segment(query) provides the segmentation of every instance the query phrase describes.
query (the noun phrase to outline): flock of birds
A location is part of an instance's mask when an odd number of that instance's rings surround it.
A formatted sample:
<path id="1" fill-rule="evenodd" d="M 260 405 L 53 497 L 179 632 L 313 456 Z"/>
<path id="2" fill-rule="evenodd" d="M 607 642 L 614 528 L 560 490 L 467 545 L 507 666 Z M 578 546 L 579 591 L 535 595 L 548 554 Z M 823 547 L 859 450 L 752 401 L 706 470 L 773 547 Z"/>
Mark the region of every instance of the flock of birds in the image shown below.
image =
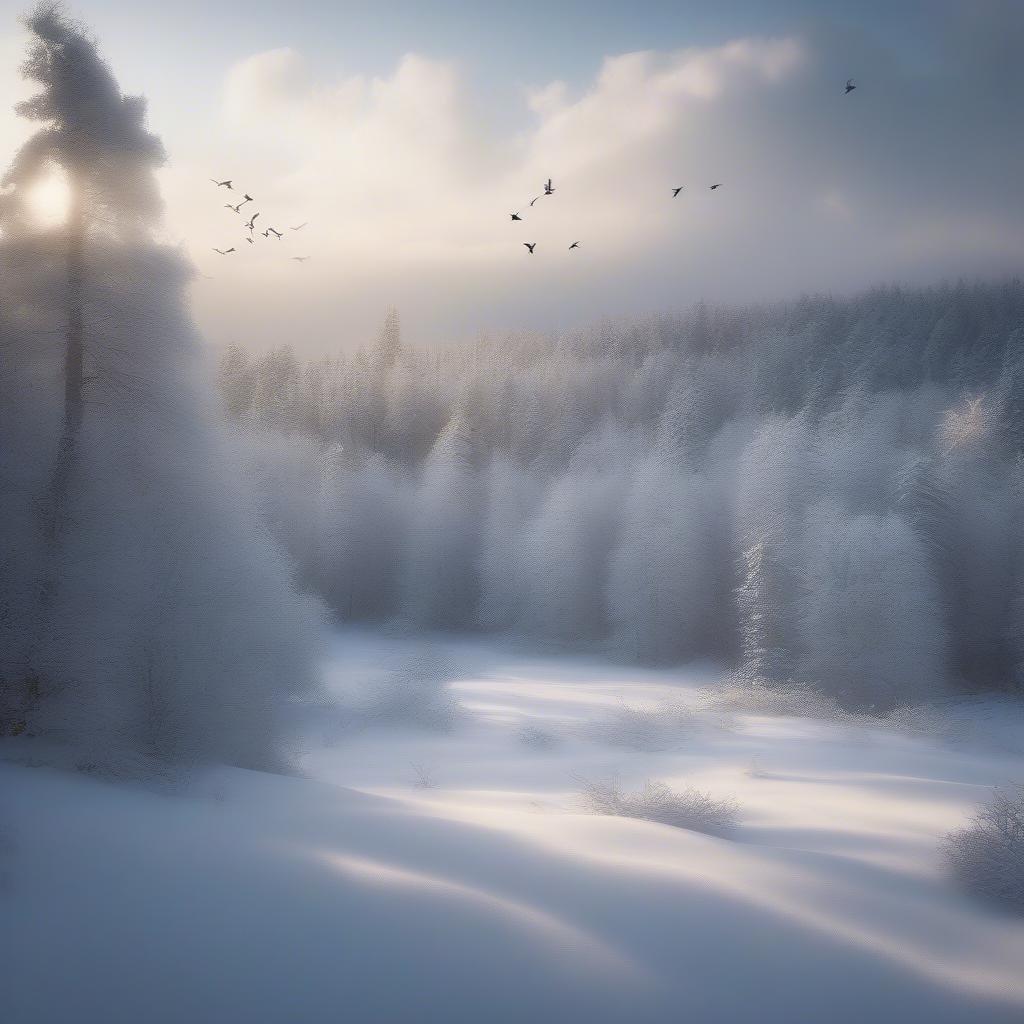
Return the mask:
<path id="1" fill-rule="evenodd" d="M 545 196 L 552 196 L 556 190 L 554 186 L 551 177 L 544 184 L 542 194 L 535 197 L 528 203 L 531 209 L 537 201 Z M 524 242 L 523 244 L 531 255 L 533 254 L 537 244 L 536 242 Z M 523 221 L 522 217 L 517 211 L 510 214 L 512 221 Z M 569 251 L 580 247 L 580 241 L 574 241 L 569 247 Z"/>
<path id="2" fill-rule="evenodd" d="M 535 197 L 528 203 L 531 209 L 538 200 L 547 196 L 552 196 L 556 190 L 550 177 L 544 185 L 542 194 Z M 847 80 L 844 92 L 844 96 L 858 88 L 852 78 Z M 522 242 L 527 249 L 529 254 L 533 254 L 537 246 L 537 242 Z M 686 186 L 671 187 L 672 198 L 677 198 Z M 510 214 L 511 221 L 522 221 L 523 218 L 518 211 Z M 581 241 L 574 241 L 568 246 L 569 251 L 579 248 Z M 709 190 L 714 191 L 722 187 L 722 182 L 709 185 Z"/>
<path id="3" fill-rule="evenodd" d="M 284 233 L 269 225 L 264 229 L 257 228 L 256 220 L 262 215 L 257 211 L 244 223 L 249 235 L 244 238 L 249 245 L 255 244 L 255 236 L 260 235 L 267 240 L 272 236 L 279 242 L 283 237 Z M 556 190 L 550 177 L 544 184 L 542 193 L 530 200 L 529 207 L 533 207 L 541 198 L 553 196 Z M 244 191 L 242 200 L 239 204 L 226 203 L 225 207 L 240 216 L 243 207 L 256 200 Z M 219 180 L 211 177 L 210 181 L 220 188 L 224 188 L 234 192 L 233 179 Z M 857 88 L 853 79 L 848 79 L 845 86 L 844 95 L 848 95 Z M 236 252 L 236 246 L 225 249 L 214 247 L 216 253 L 225 256 Z M 522 242 L 530 255 L 534 254 L 537 242 Z M 523 218 L 517 210 L 509 215 L 512 222 L 523 222 Z M 677 198 L 686 186 L 671 187 L 672 198 Z M 301 264 L 308 260 L 309 256 L 291 256 L 290 259 Z M 575 240 L 567 247 L 570 252 L 580 247 L 581 241 Z M 308 222 L 289 228 L 296 233 L 306 227 Z M 712 191 L 722 188 L 723 183 L 719 182 L 707 187 Z"/>
<path id="4" fill-rule="evenodd" d="M 546 196 L 552 196 L 556 190 L 550 177 L 543 186 L 544 192 L 530 201 L 529 206 L 532 207 L 540 199 Z M 533 255 L 537 242 L 522 242 L 527 249 L 529 254 Z M 684 190 L 685 186 L 672 187 L 672 197 L 676 197 Z M 510 216 L 512 221 L 522 221 L 523 217 L 517 212 L 512 212 Z M 581 242 L 577 240 L 572 242 L 568 248 L 568 252 L 580 247 Z M 722 187 L 722 183 L 718 183 L 708 186 L 713 191 Z"/>
<path id="5" fill-rule="evenodd" d="M 244 241 L 254 246 L 257 235 L 269 240 L 272 235 L 279 242 L 285 234 L 269 224 L 265 229 L 258 228 L 255 221 L 262 215 L 256 211 L 243 226 L 249 231 Z M 240 215 L 243 207 L 256 200 L 246 192 L 242 192 L 242 201 L 237 204 L 229 202 L 225 204 L 225 208 L 232 210 L 235 214 Z M 233 179 L 218 180 L 211 177 L 211 182 L 219 188 L 225 188 L 234 193 Z M 237 252 L 235 245 L 225 249 L 213 247 L 213 251 L 223 256 Z M 291 256 L 290 259 L 301 264 L 308 260 L 309 256 Z M 306 227 L 308 222 L 304 222 L 300 225 L 289 227 L 290 231 L 297 232 Z"/>

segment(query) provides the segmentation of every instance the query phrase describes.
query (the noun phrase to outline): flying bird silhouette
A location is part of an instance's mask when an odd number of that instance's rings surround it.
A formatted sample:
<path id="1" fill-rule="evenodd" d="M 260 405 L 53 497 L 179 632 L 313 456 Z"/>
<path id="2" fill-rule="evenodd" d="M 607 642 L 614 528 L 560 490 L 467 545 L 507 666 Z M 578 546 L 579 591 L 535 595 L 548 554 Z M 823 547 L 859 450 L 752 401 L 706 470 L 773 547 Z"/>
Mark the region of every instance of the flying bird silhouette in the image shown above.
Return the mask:
<path id="1" fill-rule="evenodd" d="M 269 229 L 261 232 L 261 233 L 264 238 L 268 238 L 270 233 Z"/>
<path id="2" fill-rule="evenodd" d="M 522 219 L 518 213 L 519 212 L 515 212 L 510 215 L 512 221 L 521 221 Z"/>
<path id="3" fill-rule="evenodd" d="M 542 198 L 539 196 L 537 197 L 536 197 L 530 201 L 529 206 L 532 207 L 539 198 Z"/>
<path id="4" fill-rule="evenodd" d="M 254 229 L 254 223 L 260 214 L 257 211 L 248 222 L 246 222 L 245 226 L 251 233 Z"/>
<path id="5" fill-rule="evenodd" d="M 553 186 L 551 177 L 544 185 L 544 195 L 552 195 L 556 189 Z"/>
<path id="6" fill-rule="evenodd" d="M 721 187 L 723 183 L 718 183 L 710 186 L 710 190 L 715 190 Z"/>
<path id="7" fill-rule="evenodd" d="M 241 203 L 236 205 L 227 204 L 228 208 L 232 209 L 236 214 L 240 213 L 241 206 L 245 203 Z"/>
<path id="8" fill-rule="evenodd" d="M 218 181 L 215 179 L 209 179 L 219 187 L 227 187 L 229 190 L 233 190 L 233 180 Z"/>
<path id="9" fill-rule="evenodd" d="M 214 251 L 222 255 L 226 255 L 232 253 L 236 251 L 234 247 L 232 247 L 227 250 L 221 250 L 218 248 L 214 247 Z"/>
<path id="10" fill-rule="evenodd" d="M 279 241 L 283 234 L 272 227 L 268 225 L 268 233 L 274 234 Z"/>
<path id="11" fill-rule="evenodd" d="M 303 257 L 298 256 L 294 256 L 290 258 L 297 262 L 303 263 L 309 259 L 309 256 Z"/>
<path id="12" fill-rule="evenodd" d="M 307 226 L 308 222 L 304 222 L 297 226 L 290 227 L 292 231 L 298 231 L 302 229 Z"/>
<path id="13" fill-rule="evenodd" d="M 254 244 L 254 242 L 253 238 L 247 236 L 246 241 L 250 244 Z"/>
<path id="14" fill-rule="evenodd" d="M 677 197 L 680 194 L 684 187 L 676 187 L 672 189 L 673 197 Z"/>
<path id="15" fill-rule="evenodd" d="M 569 251 L 579 247 L 580 243 L 579 241 L 574 241 L 569 247 Z"/>
<path id="16" fill-rule="evenodd" d="M 535 247 L 537 243 L 527 243 L 523 242 L 524 245 L 528 250 L 530 254 L 533 254 Z"/>
<path id="17" fill-rule="evenodd" d="M 848 79 L 845 88 L 844 95 L 848 94 L 857 88 L 856 84 L 854 83 L 853 79 Z"/>

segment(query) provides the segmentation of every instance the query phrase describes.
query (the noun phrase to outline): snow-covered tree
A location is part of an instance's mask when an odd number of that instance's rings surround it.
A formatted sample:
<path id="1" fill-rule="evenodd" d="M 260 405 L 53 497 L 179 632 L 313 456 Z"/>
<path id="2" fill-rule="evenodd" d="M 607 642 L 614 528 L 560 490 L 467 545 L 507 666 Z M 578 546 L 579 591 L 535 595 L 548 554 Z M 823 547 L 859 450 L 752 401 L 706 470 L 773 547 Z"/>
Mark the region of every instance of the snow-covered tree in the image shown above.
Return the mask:
<path id="1" fill-rule="evenodd" d="M 641 657 L 667 662 L 695 656 L 708 650 L 713 615 L 716 608 L 709 515 L 700 477 L 681 468 L 678 452 L 661 446 L 638 463 L 624 509 L 618 545 L 611 562 L 608 586 L 608 608 L 616 645 Z"/>
<path id="2" fill-rule="evenodd" d="M 884 708 L 917 702 L 942 693 L 946 687 L 945 640 L 941 609 L 924 546 L 907 524 L 895 514 L 848 517 L 840 507 L 831 505 L 815 509 L 810 515 L 800 573 L 802 592 L 799 603 L 797 677 L 840 697 L 849 706 Z"/>
<path id="3" fill-rule="evenodd" d="M 21 111 L 44 125 L 16 157 L 8 179 L 0 260 L 6 308 L 20 310 L 9 350 L 26 390 L 4 392 L 18 410 L 47 429 L 14 435 L 18 450 L 3 448 L 5 495 L 23 526 L 28 508 L 40 541 L 14 537 L 32 564 L 19 566 L 14 601 L 37 588 L 28 631 L 18 621 L 3 639 L 18 642 L 5 665 L 4 730 L 60 738 L 79 764 L 118 766 L 137 761 L 219 759 L 250 765 L 280 764 L 282 704 L 314 684 L 320 622 L 318 605 L 294 592 L 287 563 L 263 531 L 232 459 L 210 382 L 214 376 L 188 318 L 183 295 L 190 272 L 177 255 L 151 240 L 160 203 L 152 172 L 163 152 L 144 126 L 142 101 L 123 96 L 89 36 L 52 5 L 45 5 L 27 20 L 34 39 L 25 71 L 42 89 Z M 67 224 L 54 232 L 35 226 L 29 215 L 24 193 L 49 166 L 67 176 L 70 196 Z M 62 352 L 36 353 L 55 325 L 62 327 Z M 52 467 L 45 482 L 36 468 L 39 464 Z"/>
<path id="4" fill-rule="evenodd" d="M 485 472 L 486 506 L 483 514 L 481 544 L 478 566 L 480 593 L 477 623 L 485 628 L 508 631 L 519 622 L 523 612 L 523 603 L 529 596 L 516 559 L 516 548 L 528 517 L 534 511 L 537 500 L 536 477 L 523 468 L 498 455 Z"/>
<path id="5" fill-rule="evenodd" d="M 348 592 L 349 551 L 368 553 L 360 571 L 384 580 L 391 573 L 396 550 L 407 610 L 413 590 L 434 624 L 445 622 L 442 580 L 459 607 L 451 622 L 608 645 L 623 656 L 744 658 L 750 673 L 785 681 L 800 668 L 802 599 L 812 510 L 827 503 L 842 508 L 845 521 L 900 516 L 922 545 L 927 571 L 937 586 L 950 672 L 960 686 L 1002 686 L 1011 678 L 1021 618 L 1014 610 L 1023 572 L 1018 471 L 1022 418 L 1024 284 L 1010 283 L 920 289 L 882 288 L 848 299 L 818 297 L 748 309 L 699 308 L 684 316 L 648 317 L 550 336 L 511 335 L 433 347 L 403 346 L 387 369 L 377 341 L 333 361 L 320 394 L 302 385 L 312 369 L 296 367 L 298 427 L 268 424 L 270 433 L 294 431 L 322 445 L 341 442 L 356 460 L 383 459 L 395 491 L 377 492 L 377 476 L 345 475 L 329 534 L 317 542 Z M 369 544 L 363 510 L 377 502 L 409 508 L 415 542 Z M 301 560 L 310 546 L 310 526 L 300 523 L 303 502 L 267 494 L 267 508 L 294 507 L 281 536 Z M 461 437 L 461 469 L 441 470 L 439 438 L 454 431 Z M 679 630 L 678 624 L 699 593 L 701 628 Z M 301 462 L 302 440 L 283 441 L 277 458 Z M 285 492 L 294 466 L 265 475 L 268 486 Z M 328 579 L 317 586 L 340 606 Z M 365 506 L 352 489 L 366 485 Z"/>
<path id="6" fill-rule="evenodd" d="M 476 570 L 479 532 L 479 482 L 471 464 L 472 445 L 465 420 L 457 416 L 445 428 L 426 462 L 416 491 L 412 497 L 404 586 L 403 613 L 413 621 L 430 626 L 465 627 L 473 623 L 478 591 Z"/>
<path id="7" fill-rule="evenodd" d="M 796 563 L 803 513 L 812 501 L 817 484 L 813 442 L 805 418 L 801 415 L 792 418 L 770 417 L 753 438 L 740 460 L 736 516 L 739 546 L 742 556 L 740 583 L 736 596 L 747 672 L 759 677 L 782 681 L 791 675 L 795 641 Z"/>

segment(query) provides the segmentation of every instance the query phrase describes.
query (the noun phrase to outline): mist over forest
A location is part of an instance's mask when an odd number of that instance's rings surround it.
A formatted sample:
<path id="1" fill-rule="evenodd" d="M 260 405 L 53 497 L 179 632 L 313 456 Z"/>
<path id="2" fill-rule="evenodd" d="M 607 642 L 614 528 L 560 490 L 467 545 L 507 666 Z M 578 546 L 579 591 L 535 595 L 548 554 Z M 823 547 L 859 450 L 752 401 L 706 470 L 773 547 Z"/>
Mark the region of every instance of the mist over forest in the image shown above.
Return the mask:
<path id="1" fill-rule="evenodd" d="M 926 290 L 879 289 L 849 299 L 810 297 L 766 308 L 707 308 L 559 335 L 487 338 L 467 347 L 403 346 L 398 315 L 392 310 L 375 342 L 352 354 L 304 363 L 289 345 L 255 356 L 233 346 L 220 359 L 220 389 L 267 524 L 298 565 L 300 579 L 344 621 L 395 619 L 412 627 L 509 632 L 540 641 L 603 649 L 616 657 L 662 663 L 721 658 L 761 685 L 798 680 L 857 706 L 909 703 L 951 692 L 1017 688 L 1021 673 L 1024 575 L 1019 542 L 1024 508 L 1024 285 L 951 283 Z"/>
<path id="2" fill-rule="evenodd" d="M 311 359 L 312 337 L 281 316 L 280 345 L 214 347 L 194 318 L 220 297 L 277 287 L 264 309 L 298 305 L 315 267 L 322 282 L 349 269 L 315 233 L 351 230 L 327 203 L 307 220 L 270 213 L 249 169 L 199 176 L 226 281 L 166 242 L 159 172 L 169 160 L 141 97 L 123 92 L 96 39 L 57 4 L 42 2 L 25 20 L 23 139 L 0 182 L 0 1018 L 5 1024 L 1019 1024 L 1024 1010 L 1024 289 L 1012 263 L 993 279 L 891 286 L 764 305 L 696 305 L 567 331 L 485 333 L 472 343 L 409 344 L 396 307 L 382 314 L 377 337 L 355 350 L 339 322 L 337 355 Z M 398 88 L 371 78 L 325 94 L 308 81 L 318 115 L 287 118 L 313 134 L 337 119 L 358 127 L 358 95 L 377 101 L 400 133 L 411 179 L 434 123 L 420 112 L 450 104 L 454 79 L 407 58 Z M 684 120 L 687 108 L 712 103 L 731 68 L 768 60 L 765 82 L 786 73 L 800 46 L 731 40 L 677 52 L 658 76 L 660 102 Z M 649 92 L 652 53 L 610 56 L 599 77 L 613 95 Z M 440 245 L 401 252 L 457 278 L 459 269 L 439 254 L 493 267 L 467 233 L 453 227 Z M 281 96 L 301 63 L 285 48 L 249 63 L 255 97 Z M 523 264 L 537 290 L 560 255 L 584 283 L 589 247 L 542 248 L 535 262 Z M 630 105 L 581 102 L 586 150 Z M 333 180 L 330 160 L 289 167 L 274 148 L 291 188 Z M 284 37 L 296 23 L 322 35 L 324 11 L 298 0 L 275 28 Z M 564 82 L 533 102 L 557 126 L 567 118 Z M 860 79 L 837 77 L 821 104 L 857 102 Z M 409 192 L 361 214 L 404 225 Z M 538 218 L 572 190 L 573 178 L 547 177 Z M 708 184 L 703 217 L 726 208 L 726 186 Z M 388 136 L 356 129 L 332 157 Z M 535 244 L 509 234 L 509 249 L 533 262 Z M 684 211 L 684 186 L 665 187 L 663 203 Z M 727 109 L 758 111 L 736 91 Z"/>

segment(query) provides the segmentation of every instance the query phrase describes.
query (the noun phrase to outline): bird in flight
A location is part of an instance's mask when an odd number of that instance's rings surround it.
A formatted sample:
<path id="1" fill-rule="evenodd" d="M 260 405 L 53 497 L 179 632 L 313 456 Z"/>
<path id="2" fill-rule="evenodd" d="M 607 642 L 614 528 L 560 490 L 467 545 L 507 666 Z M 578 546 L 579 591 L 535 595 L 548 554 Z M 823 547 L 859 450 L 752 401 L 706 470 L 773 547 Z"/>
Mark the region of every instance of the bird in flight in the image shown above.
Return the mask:
<path id="1" fill-rule="evenodd" d="M 304 222 L 297 226 L 292 226 L 290 230 L 297 231 L 302 229 L 307 226 L 308 222 Z"/>
<path id="2" fill-rule="evenodd" d="M 232 209 L 236 214 L 240 213 L 241 206 L 244 205 L 244 202 L 237 205 L 226 204 L 228 208 Z"/>
<path id="3" fill-rule="evenodd" d="M 579 241 L 574 241 L 569 247 L 569 251 L 579 247 L 580 243 Z"/>
<path id="4" fill-rule="evenodd" d="M 528 250 L 530 254 L 533 254 L 536 244 L 537 243 L 527 243 L 523 243 Z"/>
<path id="5" fill-rule="evenodd" d="M 722 183 L 718 183 L 710 186 L 710 190 L 715 190 L 721 187 Z"/>
<path id="6" fill-rule="evenodd" d="M 544 185 L 544 195 L 552 195 L 556 189 L 553 186 L 551 177 Z"/>
<path id="7" fill-rule="evenodd" d="M 291 259 L 297 262 L 303 263 L 309 259 L 309 257 L 292 256 Z"/>
<path id="8" fill-rule="evenodd" d="M 672 189 L 672 193 L 674 198 L 680 194 L 684 187 L 676 187 Z"/>
<path id="9" fill-rule="evenodd" d="M 521 221 L 522 219 L 518 212 L 515 212 L 510 215 L 512 221 Z"/>
<path id="10" fill-rule="evenodd" d="M 249 221 L 246 222 L 245 226 L 251 233 L 254 229 L 254 223 L 260 214 L 256 212 Z"/>
<path id="11" fill-rule="evenodd" d="M 226 255 L 232 253 L 236 251 L 234 247 L 232 247 L 226 250 L 221 250 L 218 248 L 214 247 L 214 251 L 222 255 Z"/>
<path id="12" fill-rule="evenodd" d="M 857 88 L 856 84 L 854 83 L 853 79 L 848 79 L 845 88 L 844 95 L 849 93 Z"/>
<path id="13" fill-rule="evenodd" d="M 274 234 L 279 241 L 283 234 L 272 227 L 268 226 L 267 232 Z"/>
<path id="14" fill-rule="evenodd" d="M 233 190 L 233 180 L 218 181 L 215 179 L 209 179 L 219 187 L 226 187 L 230 190 Z"/>
<path id="15" fill-rule="evenodd" d="M 254 244 L 254 241 L 251 237 L 247 237 L 246 240 L 249 244 Z"/>
<path id="16" fill-rule="evenodd" d="M 531 200 L 529 204 L 531 208 L 539 198 L 542 198 L 539 196 Z"/>

